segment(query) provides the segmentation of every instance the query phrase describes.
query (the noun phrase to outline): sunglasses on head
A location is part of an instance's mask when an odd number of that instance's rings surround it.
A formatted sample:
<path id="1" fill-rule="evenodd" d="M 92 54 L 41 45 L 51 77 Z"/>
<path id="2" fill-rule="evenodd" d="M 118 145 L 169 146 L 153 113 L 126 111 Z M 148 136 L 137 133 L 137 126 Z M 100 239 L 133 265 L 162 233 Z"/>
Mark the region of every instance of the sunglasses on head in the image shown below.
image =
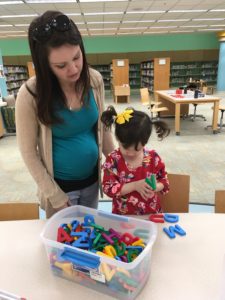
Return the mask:
<path id="1" fill-rule="evenodd" d="M 65 15 L 60 15 L 56 17 L 49 22 L 44 25 L 41 25 L 35 28 L 32 32 L 32 39 L 38 42 L 44 42 L 48 40 L 48 39 L 52 34 L 54 30 L 59 32 L 63 32 L 67 31 L 71 29 L 71 22 L 69 18 Z"/>

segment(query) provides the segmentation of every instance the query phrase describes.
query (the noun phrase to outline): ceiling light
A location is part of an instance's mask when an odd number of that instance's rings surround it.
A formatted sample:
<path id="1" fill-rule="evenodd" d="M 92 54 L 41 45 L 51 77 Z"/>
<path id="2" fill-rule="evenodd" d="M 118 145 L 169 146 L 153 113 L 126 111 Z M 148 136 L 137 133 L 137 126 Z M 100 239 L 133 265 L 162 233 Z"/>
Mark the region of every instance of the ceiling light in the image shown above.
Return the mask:
<path id="1" fill-rule="evenodd" d="M 25 0 L 26 3 L 31 4 L 35 4 L 50 3 L 76 3 L 76 0 Z"/>
<path id="2" fill-rule="evenodd" d="M 121 35 L 137 35 L 142 34 L 138 31 L 136 32 L 119 32 L 116 34 Z"/>
<path id="3" fill-rule="evenodd" d="M 26 15 L 4 15 L 0 17 L 3 18 L 20 18 L 31 17 L 35 17 L 39 15 L 37 14 L 28 14 Z"/>
<path id="4" fill-rule="evenodd" d="M 7 37 L 27 37 L 27 34 L 11 34 L 13 35 L 9 34 L 11 35 L 7 34 Z"/>
<path id="5" fill-rule="evenodd" d="M 147 29 L 147 27 L 120 27 L 120 30 L 136 30 L 141 29 L 139 30 Z"/>
<path id="6" fill-rule="evenodd" d="M 206 9 L 202 10 L 168 10 L 168 13 L 194 13 L 197 12 L 195 13 L 200 12 L 206 12 L 209 10 L 204 10 Z"/>
<path id="7" fill-rule="evenodd" d="M 66 13 L 67 16 L 81 16 L 81 13 Z M 77 25 L 77 22 L 76 23 Z"/>
<path id="8" fill-rule="evenodd" d="M 156 29 L 161 29 L 172 28 L 176 28 L 179 26 L 152 26 L 149 28 Z"/>
<path id="9" fill-rule="evenodd" d="M 121 22 L 119 21 L 95 21 L 91 22 L 87 22 L 87 24 L 118 24 Z"/>
<path id="10" fill-rule="evenodd" d="M 167 31 L 149 31 L 147 32 L 142 33 L 144 34 L 164 34 L 169 32 Z"/>
<path id="11" fill-rule="evenodd" d="M 24 4 L 24 2 L 22 1 L 1 1 L 0 4 L 1 5 L 17 4 Z"/>
<path id="12" fill-rule="evenodd" d="M 89 2 L 112 2 L 112 0 L 79 0 L 80 3 Z M 113 2 L 127 2 L 130 0 L 113 0 Z"/>
<path id="13" fill-rule="evenodd" d="M 0 31 L 0 34 L 5 33 L 23 33 L 26 31 Z"/>
<path id="14" fill-rule="evenodd" d="M 221 31 L 225 29 L 222 28 L 209 28 L 205 29 L 198 29 L 198 31 L 220 31 L 221 29 Z"/>
<path id="15" fill-rule="evenodd" d="M 31 24 L 14 24 L 15 27 L 27 27 Z"/>
<path id="16" fill-rule="evenodd" d="M 220 24 L 221 25 L 214 24 L 216 25 L 208 25 L 211 27 L 225 27 L 225 23 L 224 25 Z"/>
<path id="17" fill-rule="evenodd" d="M 173 30 L 169 32 L 171 33 L 191 33 L 195 31 L 191 30 L 175 30 L 173 31 Z"/>
<path id="18" fill-rule="evenodd" d="M 200 18 L 202 19 L 198 18 L 196 19 L 192 19 L 192 21 L 221 21 L 225 20 L 224 18 Z"/>
<path id="19" fill-rule="evenodd" d="M 107 33 L 90 33 L 90 36 L 109 36 L 110 35 L 111 36 L 116 34 L 114 33 L 109 33 L 111 32 Z"/>
<path id="20" fill-rule="evenodd" d="M 170 20 L 160 20 L 156 21 L 159 23 L 164 22 L 186 22 L 191 20 L 189 19 L 174 19 Z"/>
<path id="21" fill-rule="evenodd" d="M 210 10 L 208 11 L 210 12 L 225 12 L 225 9 L 212 9 Z"/>
<path id="22" fill-rule="evenodd" d="M 117 30 L 117 28 L 89 28 L 90 31 L 94 31 L 97 30 L 95 31 L 104 30 Z"/>
<path id="23" fill-rule="evenodd" d="M 4 25 L 1 24 L 0 27 L 11 27 L 14 26 L 10 24 Z"/>
<path id="24" fill-rule="evenodd" d="M 183 25 L 178 27 L 182 28 L 201 28 L 209 26 L 207 25 Z"/>
<path id="25" fill-rule="evenodd" d="M 93 16 L 98 15 L 118 15 L 116 14 L 120 15 L 125 13 L 123 12 L 95 12 L 91 13 L 84 13 L 84 16 L 88 16 L 95 15 Z"/>
<path id="26" fill-rule="evenodd" d="M 126 14 L 159 14 L 167 12 L 165 11 L 152 11 L 148 10 L 150 11 L 127 11 Z"/>
<path id="27" fill-rule="evenodd" d="M 130 20 L 126 21 L 122 21 L 122 23 L 153 23 L 157 21 L 155 20 Z"/>

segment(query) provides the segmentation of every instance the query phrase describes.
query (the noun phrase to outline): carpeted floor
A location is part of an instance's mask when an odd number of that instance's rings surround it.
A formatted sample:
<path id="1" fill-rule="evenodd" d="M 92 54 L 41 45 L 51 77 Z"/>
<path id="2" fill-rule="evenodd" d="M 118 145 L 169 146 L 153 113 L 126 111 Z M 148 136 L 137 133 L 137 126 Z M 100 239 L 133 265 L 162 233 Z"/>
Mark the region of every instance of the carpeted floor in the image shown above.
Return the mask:
<path id="1" fill-rule="evenodd" d="M 198 105 L 197 112 L 206 115 L 207 121 L 198 118 L 194 123 L 188 119 L 181 121 L 181 135 L 177 137 L 174 133 L 174 118 L 163 119 L 171 126 L 171 135 L 162 142 L 158 141 L 154 133 L 149 141 L 148 146 L 157 150 L 165 162 L 168 173 L 189 174 L 191 177 L 190 202 L 212 204 L 214 203 L 214 194 L 216 189 L 225 189 L 225 127 L 220 134 L 212 134 L 211 129 L 206 130 L 205 127 L 211 123 L 212 117 L 212 113 L 211 104 L 207 105 Z M 0 141 L 0 202 L 33 202 L 37 201 L 36 194 L 36 186 L 28 172 L 21 158 L 18 150 L 15 136 L 4 136 Z M 121 103 L 117 104 L 116 108 L 118 112 L 122 111 L 125 107 L 132 106 L 137 109 L 147 110 L 146 107 L 141 106 L 138 95 L 135 94 L 131 96 L 131 104 Z M 108 91 L 106 99 L 106 106 L 113 103 L 111 94 Z M 193 106 L 189 106 L 192 113 L 193 111 Z M 225 105 L 225 97 L 221 102 Z"/>

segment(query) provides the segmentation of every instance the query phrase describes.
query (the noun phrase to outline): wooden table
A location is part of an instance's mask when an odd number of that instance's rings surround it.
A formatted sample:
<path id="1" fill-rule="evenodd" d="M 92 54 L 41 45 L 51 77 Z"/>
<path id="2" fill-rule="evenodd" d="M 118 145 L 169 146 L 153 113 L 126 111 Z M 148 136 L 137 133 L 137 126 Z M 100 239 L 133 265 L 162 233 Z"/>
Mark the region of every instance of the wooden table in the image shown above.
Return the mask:
<path id="1" fill-rule="evenodd" d="M 185 104 L 202 103 L 213 103 L 213 112 L 212 125 L 212 129 L 214 134 L 218 132 L 218 115 L 220 98 L 213 96 L 209 95 L 205 95 L 205 97 L 194 98 L 192 93 L 188 93 L 187 95 L 181 94 L 183 95 L 177 95 L 175 94 L 175 90 L 170 90 L 166 91 L 155 91 L 155 100 L 158 101 L 162 102 L 162 106 L 167 106 L 168 102 L 172 103 L 175 107 L 175 129 L 176 135 L 180 135 L 180 115 L 181 105 Z M 178 97 L 181 96 L 181 98 Z"/>
<path id="2" fill-rule="evenodd" d="M 212 300 L 217 299 L 222 289 L 221 284 L 222 279 L 223 263 L 225 251 L 225 236 L 224 232 L 225 224 L 225 214 L 204 213 L 200 214 L 190 214 L 179 214 L 179 220 L 178 224 L 187 232 L 186 236 L 178 236 L 174 239 L 170 239 L 163 231 L 163 227 L 169 227 L 171 223 L 157 224 L 158 230 L 158 235 L 152 251 L 151 264 L 151 274 L 145 286 L 137 298 L 139 300 L 165 300 L 169 299 L 174 300 Z M 107 300 L 116 299 L 87 288 L 78 284 L 53 275 L 51 272 L 44 246 L 40 238 L 40 234 L 47 221 L 41 220 L 33 220 L 31 221 L 4 221 L 0 222 L 0 235 L 1 239 L 0 256 L 0 289 L 25 297 L 29 300 L 47 300 L 51 299 L 58 300 L 72 300 L 76 299 L 83 300 L 89 299 L 90 295 L 92 300 Z"/>

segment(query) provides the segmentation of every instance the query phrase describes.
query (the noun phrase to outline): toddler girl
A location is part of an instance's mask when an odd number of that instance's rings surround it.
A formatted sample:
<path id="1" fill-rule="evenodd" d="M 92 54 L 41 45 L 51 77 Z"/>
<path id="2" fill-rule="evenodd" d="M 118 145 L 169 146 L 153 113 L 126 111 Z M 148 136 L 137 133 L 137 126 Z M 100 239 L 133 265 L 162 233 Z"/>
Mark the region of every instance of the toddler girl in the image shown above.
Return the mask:
<path id="1" fill-rule="evenodd" d="M 170 131 L 166 123 L 158 120 L 154 121 L 145 113 L 131 108 L 126 109 L 123 113 L 118 114 L 113 106 L 109 106 L 107 110 L 102 113 L 101 120 L 107 129 L 111 129 L 112 125 L 115 125 L 115 135 L 119 144 L 119 148 L 111 152 L 103 165 L 103 192 L 112 199 L 113 205 L 112 212 L 116 214 L 129 214 L 140 215 L 144 214 L 157 213 L 161 212 L 160 199 L 158 193 L 166 194 L 169 190 L 169 184 L 164 163 L 158 154 L 154 150 L 150 150 L 145 147 L 152 133 L 152 126 L 154 124 L 158 138 L 162 139 L 168 135 Z"/>

